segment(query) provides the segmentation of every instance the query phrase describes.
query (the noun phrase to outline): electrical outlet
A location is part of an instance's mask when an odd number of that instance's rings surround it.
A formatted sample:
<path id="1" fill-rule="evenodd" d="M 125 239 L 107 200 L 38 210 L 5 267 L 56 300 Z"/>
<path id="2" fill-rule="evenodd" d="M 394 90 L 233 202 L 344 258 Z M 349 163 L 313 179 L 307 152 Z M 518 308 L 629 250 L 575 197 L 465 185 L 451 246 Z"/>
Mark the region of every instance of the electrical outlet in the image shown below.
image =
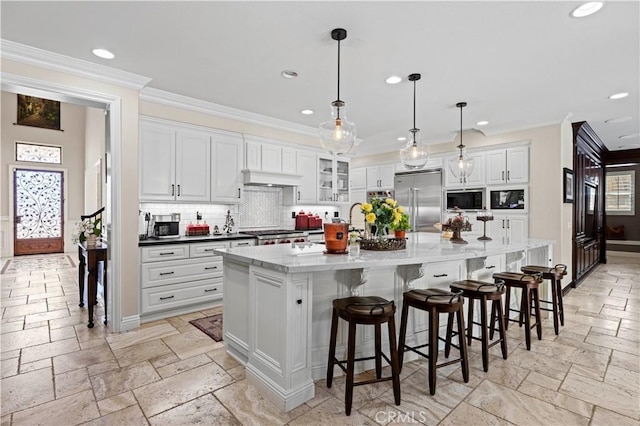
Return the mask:
<path id="1" fill-rule="evenodd" d="M 294 219 L 296 218 L 296 214 L 295 211 L 291 213 L 291 218 Z"/>

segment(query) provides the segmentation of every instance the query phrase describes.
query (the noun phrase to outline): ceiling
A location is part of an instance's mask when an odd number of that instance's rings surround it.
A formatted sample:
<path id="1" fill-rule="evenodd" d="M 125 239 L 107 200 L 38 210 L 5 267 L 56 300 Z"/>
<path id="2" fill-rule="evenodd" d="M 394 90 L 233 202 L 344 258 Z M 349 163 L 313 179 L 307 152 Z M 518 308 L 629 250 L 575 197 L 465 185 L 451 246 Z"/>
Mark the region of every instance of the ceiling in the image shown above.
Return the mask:
<path id="1" fill-rule="evenodd" d="M 1 38 L 153 78 L 150 87 L 312 127 L 329 118 L 330 102 L 336 99 L 337 43 L 330 38 L 332 28 L 346 28 L 349 36 L 341 43 L 341 99 L 347 103 L 349 120 L 356 122 L 361 143 L 354 153 L 364 155 L 396 150 L 404 145 L 396 140 L 412 127 L 413 87 L 405 78 L 412 73 L 422 73 L 422 79 L 417 82 L 416 123 L 426 144 L 453 141 L 461 123 L 457 101 L 469 102 L 463 113 L 463 128 L 479 128 L 486 136 L 563 122 L 587 121 L 610 150 L 640 148 L 640 2 L 608 1 L 599 13 L 579 20 L 568 15 L 580 2 L 522 2 L 518 1 L 424 2 L 176 2 L 15 2 L 1 1 Z M 100 59 L 90 52 L 96 47 L 107 48 L 117 56 L 111 60 Z M 299 78 L 285 79 L 279 74 L 285 69 L 297 70 Z M 403 76 L 401 84 L 387 85 L 384 80 L 391 75 Z M 609 94 L 629 92 L 625 99 L 609 100 Z M 632 117 L 624 122 L 606 123 L 610 118 Z M 299 112 L 307 107 L 316 113 L 308 116 Z M 485 127 L 475 125 L 480 120 L 490 121 Z"/>

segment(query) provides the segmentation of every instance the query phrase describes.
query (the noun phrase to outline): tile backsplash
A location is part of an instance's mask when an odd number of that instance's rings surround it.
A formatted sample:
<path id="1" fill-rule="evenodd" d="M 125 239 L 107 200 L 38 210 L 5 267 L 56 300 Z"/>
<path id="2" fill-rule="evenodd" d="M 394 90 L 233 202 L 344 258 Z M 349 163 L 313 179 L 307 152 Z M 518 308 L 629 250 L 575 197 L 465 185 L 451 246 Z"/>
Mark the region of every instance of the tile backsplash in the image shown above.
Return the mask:
<path id="1" fill-rule="evenodd" d="M 141 203 L 139 208 L 142 212 L 149 212 L 153 215 L 176 213 L 181 213 L 180 234 L 184 234 L 187 224 L 196 222 L 196 213 L 200 212 L 204 221 L 208 223 L 212 229 L 216 225 L 222 230 L 228 210 L 230 211 L 236 226 L 235 231 L 257 229 L 295 229 L 295 221 L 291 215 L 300 211 L 316 214 L 329 221 L 334 217 L 334 212 L 339 212 L 344 219 L 348 220 L 348 206 L 346 210 L 346 218 L 339 207 L 320 205 L 283 205 L 283 189 L 278 187 L 262 187 L 244 186 L 243 202 L 239 205 L 202 204 L 184 203 Z M 144 213 L 139 221 L 139 233 L 144 233 Z"/>

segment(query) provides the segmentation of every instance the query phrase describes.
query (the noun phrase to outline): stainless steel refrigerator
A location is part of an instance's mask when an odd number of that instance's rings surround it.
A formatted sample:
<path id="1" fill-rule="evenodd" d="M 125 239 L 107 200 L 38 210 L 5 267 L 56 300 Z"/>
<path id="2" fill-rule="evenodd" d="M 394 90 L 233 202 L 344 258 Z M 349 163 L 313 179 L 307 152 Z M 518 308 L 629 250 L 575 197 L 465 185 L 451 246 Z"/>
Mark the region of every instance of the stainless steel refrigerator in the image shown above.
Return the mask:
<path id="1" fill-rule="evenodd" d="M 394 180 L 395 197 L 399 205 L 403 206 L 410 219 L 411 231 L 416 232 L 439 232 L 433 225 L 442 221 L 442 169 L 397 173 Z"/>

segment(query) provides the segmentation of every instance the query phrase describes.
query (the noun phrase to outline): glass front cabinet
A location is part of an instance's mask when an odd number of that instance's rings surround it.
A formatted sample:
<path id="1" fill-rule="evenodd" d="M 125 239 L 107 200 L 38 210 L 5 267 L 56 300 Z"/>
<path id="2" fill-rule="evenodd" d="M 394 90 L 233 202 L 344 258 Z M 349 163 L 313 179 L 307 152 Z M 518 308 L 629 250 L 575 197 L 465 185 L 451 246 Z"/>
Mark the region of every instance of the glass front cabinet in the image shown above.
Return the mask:
<path id="1" fill-rule="evenodd" d="M 318 202 L 326 204 L 344 203 L 346 204 L 350 202 L 349 190 L 350 176 L 350 164 L 349 159 L 318 155 Z"/>

